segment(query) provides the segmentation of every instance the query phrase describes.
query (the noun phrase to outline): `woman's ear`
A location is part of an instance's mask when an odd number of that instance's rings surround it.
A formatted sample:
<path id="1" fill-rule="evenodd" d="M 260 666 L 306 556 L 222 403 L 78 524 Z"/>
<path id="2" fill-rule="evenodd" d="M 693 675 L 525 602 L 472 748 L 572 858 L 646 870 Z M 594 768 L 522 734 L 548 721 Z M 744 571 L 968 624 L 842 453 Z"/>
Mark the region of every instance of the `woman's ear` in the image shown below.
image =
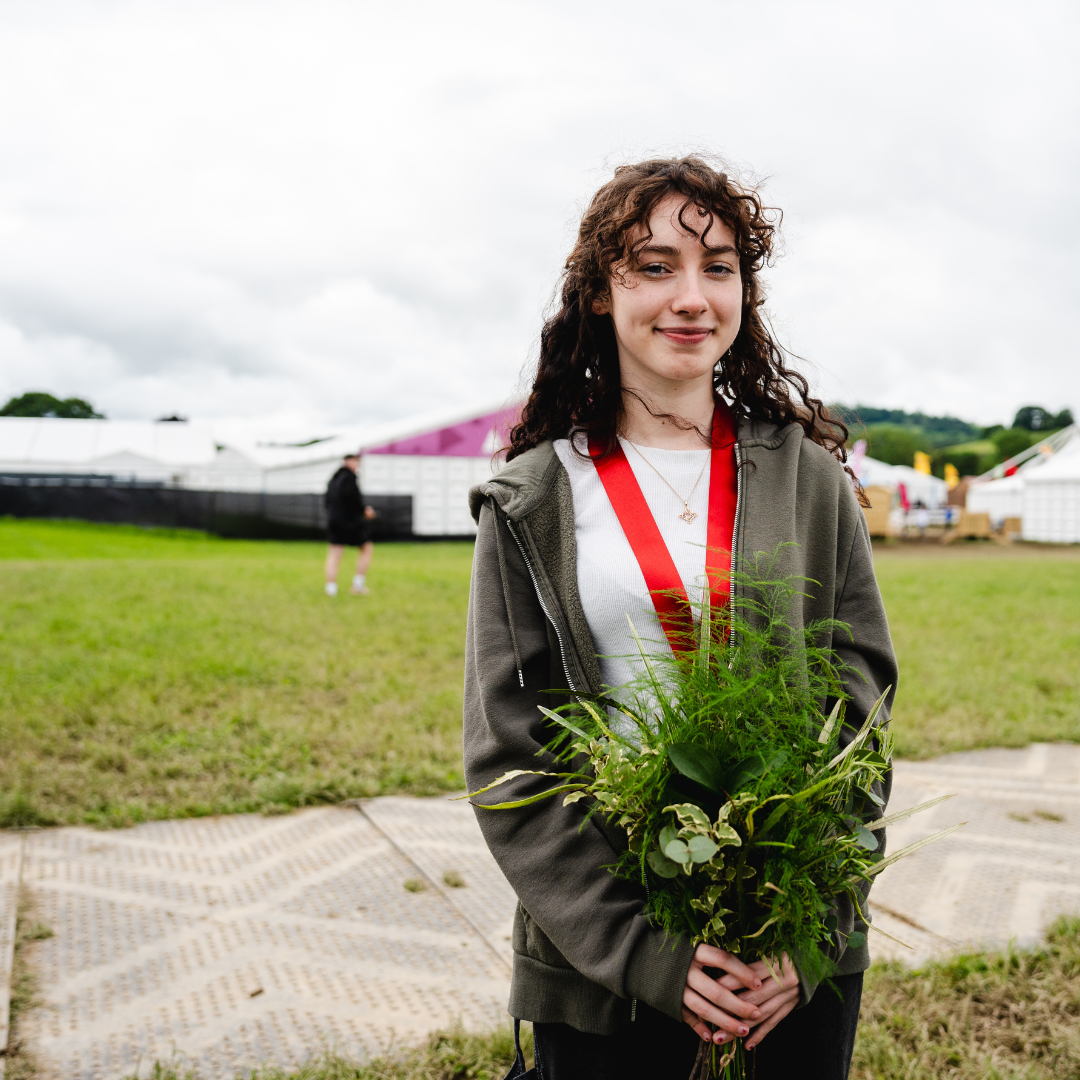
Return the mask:
<path id="1" fill-rule="evenodd" d="M 604 314 L 610 314 L 610 298 L 607 294 L 597 297 L 593 300 L 591 305 L 592 313 L 597 315 Z"/>

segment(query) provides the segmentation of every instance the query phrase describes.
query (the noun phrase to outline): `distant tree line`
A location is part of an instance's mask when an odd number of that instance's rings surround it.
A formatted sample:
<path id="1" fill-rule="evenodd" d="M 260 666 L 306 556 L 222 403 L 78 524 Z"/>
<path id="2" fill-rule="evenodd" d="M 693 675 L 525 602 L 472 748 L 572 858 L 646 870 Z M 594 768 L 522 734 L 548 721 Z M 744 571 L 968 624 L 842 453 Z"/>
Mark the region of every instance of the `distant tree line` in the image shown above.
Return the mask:
<path id="1" fill-rule="evenodd" d="M 1049 434 L 1075 422 L 1071 410 L 1067 408 L 1055 413 L 1041 406 L 1027 405 L 1018 410 L 1010 427 L 999 425 L 980 427 L 954 416 L 933 416 L 918 412 L 876 408 L 864 405 L 849 406 L 834 404 L 829 409 L 849 427 L 851 444 L 860 439 L 866 439 L 870 456 L 887 463 L 912 465 L 916 451 L 929 453 L 935 474 L 942 475 L 946 463 L 953 464 L 962 475 L 977 475 L 1018 454 Z M 105 418 L 86 400 L 74 397 L 61 399 L 43 391 L 33 391 L 11 398 L 0 410 L 0 416 L 73 418 L 78 419 Z M 179 421 L 181 416 L 169 416 L 161 419 Z"/>
<path id="2" fill-rule="evenodd" d="M 11 398 L 0 410 L 0 416 L 25 417 L 52 417 L 76 419 L 104 418 L 103 414 L 96 412 L 92 405 L 83 399 L 74 397 L 60 399 L 46 392 L 33 391 Z"/>
<path id="3" fill-rule="evenodd" d="M 1054 431 L 1074 423 L 1073 413 L 1067 407 L 1056 414 L 1041 406 L 1027 405 L 1018 410 L 1010 427 L 999 424 L 981 427 L 952 416 L 938 417 L 898 410 L 879 409 L 861 405 L 853 406 L 834 405 L 830 408 L 849 426 L 851 444 L 860 439 L 867 440 L 869 456 L 890 464 L 912 465 L 916 451 L 930 454 L 934 473 L 941 476 L 947 463 L 954 465 L 962 475 L 977 475 L 1022 452 Z"/>

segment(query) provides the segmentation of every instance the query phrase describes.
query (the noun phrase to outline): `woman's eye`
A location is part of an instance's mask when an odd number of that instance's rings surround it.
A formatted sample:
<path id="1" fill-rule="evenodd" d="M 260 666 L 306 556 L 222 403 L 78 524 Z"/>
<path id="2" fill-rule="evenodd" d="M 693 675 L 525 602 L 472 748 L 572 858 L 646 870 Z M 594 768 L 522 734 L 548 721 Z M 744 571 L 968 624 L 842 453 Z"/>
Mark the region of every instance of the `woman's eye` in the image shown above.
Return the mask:
<path id="1" fill-rule="evenodd" d="M 708 268 L 708 273 L 720 276 L 726 276 L 734 273 L 734 269 L 726 264 L 716 264 Z"/>
<path id="2" fill-rule="evenodd" d="M 659 276 L 667 271 L 667 267 L 663 264 L 647 264 L 641 267 L 641 272 L 653 276 Z"/>

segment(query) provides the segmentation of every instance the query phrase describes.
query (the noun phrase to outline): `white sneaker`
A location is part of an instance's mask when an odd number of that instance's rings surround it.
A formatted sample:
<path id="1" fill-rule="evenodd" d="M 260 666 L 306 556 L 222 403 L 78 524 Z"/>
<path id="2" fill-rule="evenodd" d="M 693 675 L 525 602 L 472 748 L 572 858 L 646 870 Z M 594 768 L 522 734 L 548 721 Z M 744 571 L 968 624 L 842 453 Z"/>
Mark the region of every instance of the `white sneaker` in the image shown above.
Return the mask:
<path id="1" fill-rule="evenodd" d="M 370 589 L 365 585 L 358 587 L 352 587 L 350 590 L 351 595 L 364 596 L 370 595 Z"/>
<path id="2" fill-rule="evenodd" d="M 338 586 L 336 582 L 327 582 L 325 585 L 325 592 L 328 597 L 336 597 L 338 593 Z"/>

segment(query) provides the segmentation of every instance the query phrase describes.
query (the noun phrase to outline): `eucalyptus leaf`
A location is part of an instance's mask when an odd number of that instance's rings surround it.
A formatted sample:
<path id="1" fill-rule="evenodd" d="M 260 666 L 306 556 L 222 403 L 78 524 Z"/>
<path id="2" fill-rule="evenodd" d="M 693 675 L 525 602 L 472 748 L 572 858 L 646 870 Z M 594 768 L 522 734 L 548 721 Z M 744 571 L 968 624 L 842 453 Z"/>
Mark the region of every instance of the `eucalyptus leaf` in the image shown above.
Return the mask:
<path id="1" fill-rule="evenodd" d="M 862 947 L 866 941 L 866 937 L 865 933 L 858 931 L 853 931 L 847 938 L 847 945 L 848 949 L 857 949 Z"/>
<path id="2" fill-rule="evenodd" d="M 669 825 L 661 829 L 659 836 L 659 846 L 662 851 L 669 843 L 678 838 L 678 829 Z"/>
<path id="3" fill-rule="evenodd" d="M 668 858 L 659 850 L 653 850 L 648 853 L 647 860 L 650 866 L 656 874 L 663 878 L 671 879 L 676 877 L 679 872 L 679 865 Z"/>
<path id="4" fill-rule="evenodd" d="M 878 846 L 878 839 L 875 834 L 864 826 L 860 826 L 857 835 L 857 843 L 863 848 L 872 852 L 876 851 Z"/>
<path id="5" fill-rule="evenodd" d="M 663 853 L 671 860 L 682 865 L 686 865 L 691 861 L 691 857 L 689 849 L 686 843 L 680 839 L 675 839 L 666 844 L 663 849 Z"/>
<path id="6" fill-rule="evenodd" d="M 704 863 L 713 857 L 719 849 L 718 845 L 707 836 L 697 835 L 690 838 L 687 842 L 687 847 L 692 861 L 696 863 Z"/>

